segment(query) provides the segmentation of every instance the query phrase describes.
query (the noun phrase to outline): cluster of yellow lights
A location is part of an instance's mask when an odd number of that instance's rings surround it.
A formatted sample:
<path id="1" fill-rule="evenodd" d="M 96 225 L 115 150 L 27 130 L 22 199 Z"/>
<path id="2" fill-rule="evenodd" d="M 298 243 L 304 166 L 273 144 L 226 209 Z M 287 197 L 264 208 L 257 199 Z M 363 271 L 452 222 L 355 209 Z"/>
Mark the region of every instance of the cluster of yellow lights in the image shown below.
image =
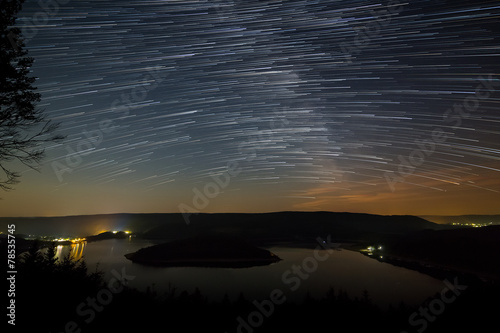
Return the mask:
<path id="1" fill-rule="evenodd" d="M 375 251 L 379 251 L 383 250 L 383 247 L 380 245 L 376 247 L 374 246 L 369 246 L 365 249 L 362 249 L 361 252 L 368 252 L 366 253 L 370 256 L 372 256 Z M 378 256 L 380 257 L 378 258 L 383 259 L 383 256 L 381 255 Z"/>
<path id="2" fill-rule="evenodd" d="M 456 223 L 452 223 L 452 225 L 461 226 L 465 226 L 476 227 L 482 227 L 494 224 L 491 222 L 486 224 L 485 222 L 484 224 L 478 223 L 458 223 L 454 222 Z"/>
<path id="3" fill-rule="evenodd" d="M 77 239 L 72 239 L 71 242 L 74 243 L 78 243 L 86 240 L 86 238 L 75 238 Z"/>
<path id="4" fill-rule="evenodd" d="M 86 241 L 86 238 L 58 238 L 53 240 L 53 241 L 60 242 L 65 242 L 69 241 L 73 243 L 77 243 L 81 242 Z M 132 232 L 130 231 L 124 231 L 125 234 L 131 235 Z M 112 231 L 113 235 L 121 231 Z M 101 233 L 103 233 L 102 232 L 98 232 Z M 106 231 L 102 231 L 104 232 Z"/>
<path id="5" fill-rule="evenodd" d="M 372 246 L 370 246 L 364 251 L 373 252 L 375 250 L 381 250 L 384 248 L 381 246 L 376 247 Z"/>
<path id="6" fill-rule="evenodd" d="M 86 238 L 72 238 L 74 239 L 68 238 L 57 238 L 59 239 L 54 239 L 54 241 L 61 242 L 69 241 L 73 243 L 78 243 L 86 240 Z"/>

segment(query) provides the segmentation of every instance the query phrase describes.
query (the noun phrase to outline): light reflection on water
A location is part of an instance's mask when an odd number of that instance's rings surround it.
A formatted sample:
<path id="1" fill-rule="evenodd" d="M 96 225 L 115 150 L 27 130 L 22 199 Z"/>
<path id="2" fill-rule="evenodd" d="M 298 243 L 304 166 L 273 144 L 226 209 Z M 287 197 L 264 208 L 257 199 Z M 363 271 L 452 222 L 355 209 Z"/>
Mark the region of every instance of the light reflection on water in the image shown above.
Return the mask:
<path id="1" fill-rule="evenodd" d="M 321 298 L 331 286 L 337 291 L 341 289 L 348 293 L 350 297 L 361 297 L 363 289 L 368 290 L 371 299 L 379 305 L 384 307 L 390 304 L 397 305 L 402 301 L 411 305 L 421 304 L 426 298 L 442 290 L 443 283 L 424 274 L 371 259 L 357 252 L 349 251 L 334 251 L 326 261 L 319 262 L 316 270 L 307 274 L 306 278 L 297 279 L 301 284 L 286 282 L 282 275 L 296 266 L 301 266 L 304 259 L 313 255 L 313 249 L 277 247 L 268 249 L 284 260 L 271 265 L 237 269 L 227 268 L 175 267 L 150 267 L 132 263 L 124 255 L 155 244 L 145 240 L 135 239 L 114 239 L 88 243 L 82 243 L 58 247 L 58 257 L 61 258 L 70 251 L 78 258 L 84 257 L 90 271 L 94 271 L 96 266 L 105 273 L 104 279 L 110 279 L 112 269 L 119 271 L 125 268 L 126 274 L 135 276 L 129 285 L 145 291 L 147 286 L 160 293 L 167 292 L 171 286 L 176 287 L 178 291 L 186 290 L 192 292 L 197 286 L 203 294 L 214 300 L 221 300 L 225 293 L 234 300 L 242 291 L 247 299 L 268 298 L 271 291 L 275 289 L 281 289 L 289 300 L 301 301 L 308 291 L 312 297 Z M 293 284 L 298 288 L 294 291 L 290 290 Z M 288 277 L 298 276 L 291 273 Z"/>
<path id="2" fill-rule="evenodd" d="M 77 260 L 82 259 L 88 242 L 84 241 L 82 242 L 81 242 L 69 245 L 58 245 L 56 249 L 56 257 L 60 260 L 61 260 L 68 254 L 68 250 L 70 253 L 70 257 L 75 260 Z"/>

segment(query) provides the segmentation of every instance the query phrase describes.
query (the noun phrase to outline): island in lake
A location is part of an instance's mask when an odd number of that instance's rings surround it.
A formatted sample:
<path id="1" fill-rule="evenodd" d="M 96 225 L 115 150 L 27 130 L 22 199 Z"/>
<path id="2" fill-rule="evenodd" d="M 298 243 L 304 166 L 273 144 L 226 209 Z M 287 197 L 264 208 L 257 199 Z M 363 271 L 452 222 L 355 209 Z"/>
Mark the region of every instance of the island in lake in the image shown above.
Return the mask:
<path id="1" fill-rule="evenodd" d="M 125 257 L 135 263 L 157 266 L 170 266 L 217 267 L 238 268 L 267 265 L 280 261 L 281 259 L 270 251 L 254 246 L 240 239 L 227 236 L 216 235 L 216 236 L 202 236 L 186 239 L 173 241 L 144 248 L 132 253 L 126 254 Z"/>

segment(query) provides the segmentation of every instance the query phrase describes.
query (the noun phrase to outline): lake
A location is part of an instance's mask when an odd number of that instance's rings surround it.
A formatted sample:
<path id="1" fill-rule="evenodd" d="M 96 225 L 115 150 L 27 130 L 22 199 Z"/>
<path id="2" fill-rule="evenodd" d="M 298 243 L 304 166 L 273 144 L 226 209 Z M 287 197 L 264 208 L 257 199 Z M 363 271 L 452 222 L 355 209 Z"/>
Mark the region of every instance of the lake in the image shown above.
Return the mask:
<path id="1" fill-rule="evenodd" d="M 301 301 L 308 292 L 311 296 L 320 298 L 332 287 L 337 291 L 341 289 L 348 293 L 350 297 L 361 297 L 363 290 L 367 290 L 371 298 L 375 303 L 384 308 L 390 304 L 397 305 L 402 301 L 410 305 L 419 305 L 428 297 L 443 289 L 443 282 L 418 272 L 395 266 L 369 258 L 358 252 L 344 250 L 328 252 L 324 250 L 317 251 L 315 256 L 314 249 L 279 247 L 267 248 L 284 260 L 271 265 L 246 268 L 157 267 L 151 267 L 133 263 L 124 257 L 124 255 L 155 244 L 146 240 L 131 238 L 127 239 L 116 239 L 58 247 L 58 256 L 62 257 L 70 251 L 79 257 L 83 256 L 91 272 L 97 267 L 105 273 L 105 280 L 111 279 L 111 270 L 125 271 L 127 275 L 135 277 L 128 285 L 144 291 L 148 287 L 159 293 L 167 292 L 173 286 L 179 291 L 186 290 L 190 293 L 198 287 L 202 294 L 215 301 L 221 300 L 226 293 L 232 301 L 242 292 L 248 300 L 269 298 L 270 292 L 275 289 L 281 289 L 289 301 Z"/>

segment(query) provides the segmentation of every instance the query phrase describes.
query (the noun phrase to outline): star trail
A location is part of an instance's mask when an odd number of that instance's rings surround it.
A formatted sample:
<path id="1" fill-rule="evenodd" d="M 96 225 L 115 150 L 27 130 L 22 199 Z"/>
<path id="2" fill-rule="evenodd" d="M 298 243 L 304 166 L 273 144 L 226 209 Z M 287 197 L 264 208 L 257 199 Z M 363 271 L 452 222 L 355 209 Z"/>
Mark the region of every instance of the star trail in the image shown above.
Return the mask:
<path id="1" fill-rule="evenodd" d="M 26 1 L 17 23 L 22 29 L 30 55 L 36 59 L 32 69 L 47 118 L 61 123 L 60 132 L 68 137 L 63 143 L 46 146 L 47 156 L 40 173 L 27 171 L 18 189 L 4 196 L 4 215 L 51 215 L 129 212 L 174 212 L 187 206 L 193 211 L 230 211 L 327 210 L 381 213 L 437 214 L 494 213 L 500 194 L 500 77 L 498 71 L 500 48 L 500 5 L 495 1 L 366 1 L 290 0 L 260 1 L 222 0 L 104 1 L 56 0 L 46 2 Z M 33 202 L 22 207 L 17 203 L 23 196 Z"/>

